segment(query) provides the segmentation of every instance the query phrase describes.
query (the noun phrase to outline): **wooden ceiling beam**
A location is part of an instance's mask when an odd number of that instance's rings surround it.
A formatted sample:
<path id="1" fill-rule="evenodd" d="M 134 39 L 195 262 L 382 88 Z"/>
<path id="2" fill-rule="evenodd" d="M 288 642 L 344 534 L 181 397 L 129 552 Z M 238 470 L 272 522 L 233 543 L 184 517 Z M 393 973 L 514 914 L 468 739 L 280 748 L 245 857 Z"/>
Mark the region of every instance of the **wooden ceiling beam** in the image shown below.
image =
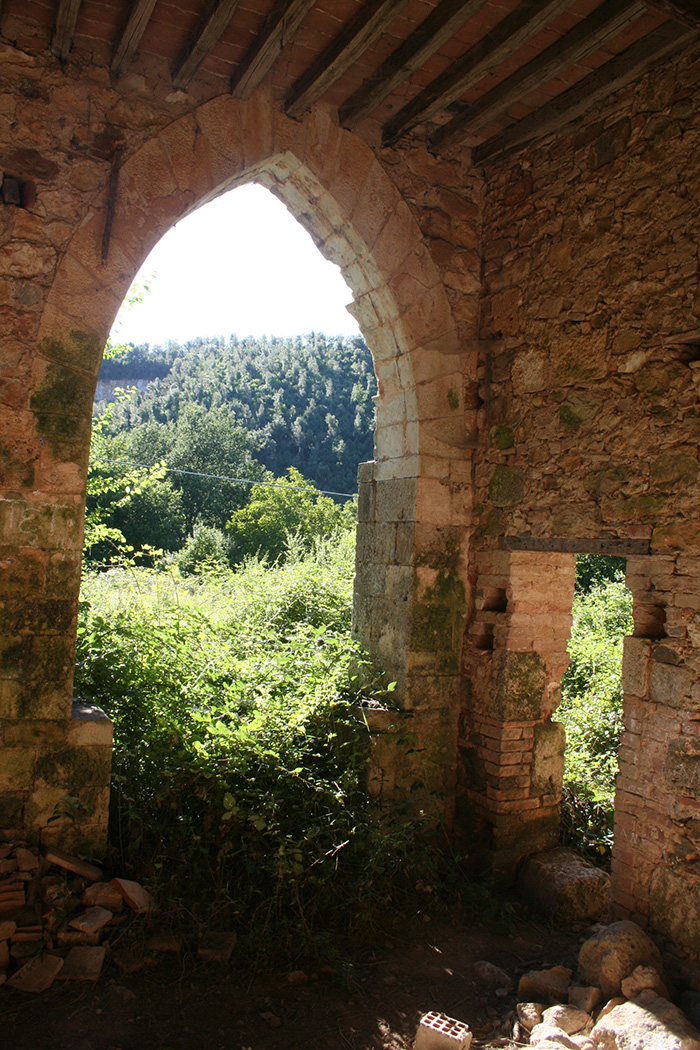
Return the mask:
<path id="1" fill-rule="evenodd" d="M 240 0 L 219 0 L 216 4 L 208 11 L 186 46 L 173 75 L 173 86 L 177 89 L 184 89 L 201 64 L 218 42 L 232 19 Z"/>
<path id="2" fill-rule="evenodd" d="M 639 19 L 647 11 L 642 0 L 608 0 L 580 22 L 540 54 L 503 81 L 433 134 L 429 140 L 429 149 L 437 151 L 453 145 L 508 110 L 510 106 L 602 46 L 629 24 Z"/>
<path id="3" fill-rule="evenodd" d="M 317 58 L 308 69 L 291 87 L 286 100 L 286 112 L 293 117 L 299 117 L 319 99 L 336 80 L 340 78 L 381 34 L 406 5 L 409 0 L 368 0 L 342 29 L 331 43 Z"/>
<path id="4" fill-rule="evenodd" d="M 571 0 L 523 0 L 510 15 L 502 20 L 478 42 L 412 99 L 392 118 L 383 126 L 383 145 L 392 145 L 415 126 L 445 109 L 505 59 L 516 51 L 531 37 L 544 28 L 570 5 Z"/>
<path id="5" fill-rule="evenodd" d="M 700 7 L 696 0 L 644 0 L 645 6 L 692 28 L 700 29 Z"/>
<path id="6" fill-rule="evenodd" d="M 132 4 L 126 21 L 121 31 L 114 48 L 110 69 L 112 76 L 117 77 L 127 69 L 138 48 L 157 0 L 136 0 Z"/>
<path id="7" fill-rule="evenodd" d="M 66 60 L 72 46 L 81 0 L 60 0 L 58 7 L 54 34 L 51 45 L 51 52 L 62 61 Z"/>
<path id="8" fill-rule="evenodd" d="M 580 116 L 592 106 L 635 80 L 665 59 L 698 39 L 698 32 L 672 22 L 667 22 L 558 96 L 546 105 L 485 141 L 475 149 L 472 156 L 475 164 L 482 165 L 495 158 L 512 152 L 534 139 L 551 133 Z"/>
<path id="9" fill-rule="evenodd" d="M 231 80 L 231 90 L 234 96 L 247 100 L 264 78 L 285 46 L 291 42 L 306 16 L 314 5 L 315 0 L 277 0 L 259 35 L 237 68 Z"/>
<path id="10" fill-rule="evenodd" d="M 487 0 L 443 0 L 421 24 L 361 86 L 340 106 L 339 119 L 341 125 L 350 128 L 354 127 L 373 111 L 394 89 L 420 67 L 446 42 L 484 6 Z"/>

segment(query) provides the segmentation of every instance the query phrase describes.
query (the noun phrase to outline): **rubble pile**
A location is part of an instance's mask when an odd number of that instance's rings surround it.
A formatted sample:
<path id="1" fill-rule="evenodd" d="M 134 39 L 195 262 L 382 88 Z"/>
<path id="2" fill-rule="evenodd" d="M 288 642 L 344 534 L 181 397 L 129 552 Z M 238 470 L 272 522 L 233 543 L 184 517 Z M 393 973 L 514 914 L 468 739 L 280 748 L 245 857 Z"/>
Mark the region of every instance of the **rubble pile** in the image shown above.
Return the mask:
<path id="1" fill-rule="evenodd" d="M 665 975 L 660 952 L 639 926 L 630 921 L 620 921 L 600 928 L 580 949 L 576 981 L 571 970 L 560 966 L 524 974 L 518 985 L 517 1019 L 512 1036 L 521 1045 L 537 1046 L 539 1050 L 672 1050 L 700 1050 L 700 1032 L 671 1000 L 673 992 Z"/>
<path id="2" fill-rule="evenodd" d="M 149 915 L 155 911 L 155 903 L 146 890 L 134 881 L 118 878 L 103 882 L 101 869 L 61 850 L 53 848 L 40 851 L 22 842 L 0 843 L 0 984 L 26 992 L 41 993 L 58 980 L 98 980 L 117 928 L 128 921 L 131 915 Z M 118 964 L 120 955 L 117 950 L 113 955 Z"/>

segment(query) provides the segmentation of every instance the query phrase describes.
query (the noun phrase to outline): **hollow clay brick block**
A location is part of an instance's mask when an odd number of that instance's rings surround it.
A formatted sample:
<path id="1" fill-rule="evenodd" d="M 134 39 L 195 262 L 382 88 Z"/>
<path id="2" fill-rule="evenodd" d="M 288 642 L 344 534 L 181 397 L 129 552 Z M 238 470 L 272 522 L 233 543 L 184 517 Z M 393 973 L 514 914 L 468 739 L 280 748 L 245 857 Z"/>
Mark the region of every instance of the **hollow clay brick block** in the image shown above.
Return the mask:
<path id="1" fill-rule="evenodd" d="M 414 1044 L 416 1050 L 468 1050 L 471 1044 L 473 1036 L 468 1026 L 464 1023 L 437 1012 L 430 1012 L 421 1019 Z"/>

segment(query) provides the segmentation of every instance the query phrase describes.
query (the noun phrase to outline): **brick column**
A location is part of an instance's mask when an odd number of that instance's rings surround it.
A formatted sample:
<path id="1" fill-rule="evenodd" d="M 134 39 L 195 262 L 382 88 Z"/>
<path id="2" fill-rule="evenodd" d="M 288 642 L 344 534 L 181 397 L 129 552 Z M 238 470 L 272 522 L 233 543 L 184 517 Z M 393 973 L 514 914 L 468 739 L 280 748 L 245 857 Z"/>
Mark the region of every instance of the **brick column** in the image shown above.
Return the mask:
<path id="1" fill-rule="evenodd" d="M 461 778 L 458 818 L 464 832 L 483 842 L 485 856 L 497 877 L 510 880 L 521 857 L 554 846 L 558 842 L 565 739 L 563 727 L 550 719 L 560 700 L 560 679 L 567 666 L 575 572 L 574 554 L 501 551 L 476 555 L 475 611 L 469 627 L 465 652 L 465 672 L 468 677 L 468 692 L 460 734 Z"/>
<path id="2" fill-rule="evenodd" d="M 700 558 L 677 554 L 628 557 L 626 582 L 633 594 L 634 636 L 625 639 L 623 667 L 624 722 L 615 805 L 615 840 L 612 864 L 612 898 L 615 917 L 630 917 L 676 948 L 691 970 L 697 963 L 700 938 Z"/>

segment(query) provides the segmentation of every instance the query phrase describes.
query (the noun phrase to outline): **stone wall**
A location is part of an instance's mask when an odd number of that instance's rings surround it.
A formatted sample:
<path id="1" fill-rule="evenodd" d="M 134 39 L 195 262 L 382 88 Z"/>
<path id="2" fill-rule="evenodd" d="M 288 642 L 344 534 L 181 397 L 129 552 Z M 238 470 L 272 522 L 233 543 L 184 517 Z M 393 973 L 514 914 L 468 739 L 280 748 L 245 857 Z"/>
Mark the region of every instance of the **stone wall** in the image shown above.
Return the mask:
<path id="1" fill-rule="evenodd" d="M 700 588 L 696 571 L 700 549 L 700 492 L 698 485 L 700 330 L 700 116 L 696 104 L 700 65 L 697 52 L 642 80 L 556 140 L 551 139 L 489 172 L 484 209 L 480 442 L 476 457 L 476 529 L 472 572 L 477 583 L 488 558 L 502 559 L 506 550 L 627 554 L 636 628 L 625 649 L 625 725 L 617 796 L 613 887 L 616 915 L 634 917 L 676 944 L 691 963 L 700 946 L 698 831 L 700 816 L 699 755 Z M 556 578 L 532 575 L 543 601 L 560 595 Z M 507 659 L 508 646 L 495 627 L 492 665 Z M 508 755 L 502 744 L 496 775 L 503 776 Z M 558 631 L 563 612 L 552 609 L 551 624 Z M 537 638 L 517 647 L 538 653 Z M 478 613 L 471 630 L 481 634 Z"/>

